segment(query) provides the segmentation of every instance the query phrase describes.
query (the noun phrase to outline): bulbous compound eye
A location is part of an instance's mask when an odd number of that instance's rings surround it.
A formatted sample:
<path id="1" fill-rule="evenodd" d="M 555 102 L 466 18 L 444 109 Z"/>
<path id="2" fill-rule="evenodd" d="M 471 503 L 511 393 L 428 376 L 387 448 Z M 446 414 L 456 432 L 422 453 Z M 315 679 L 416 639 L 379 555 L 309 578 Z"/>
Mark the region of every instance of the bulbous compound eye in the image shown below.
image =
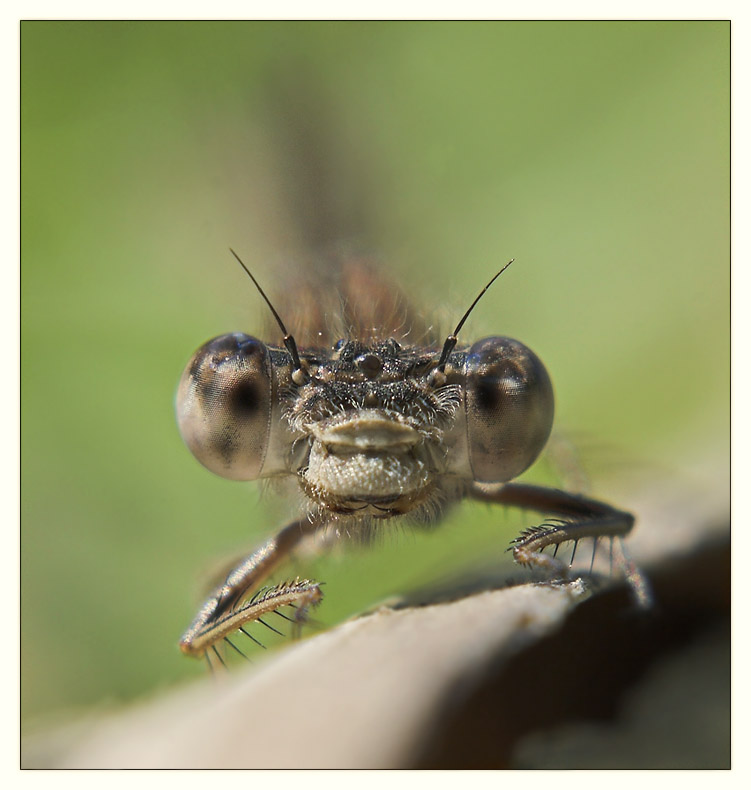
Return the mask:
<path id="1" fill-rule="evenodd" d="M 271 420 L 273 389 L 272 369 L 268 349 L 261 341 L 240 332 L 218 337 L 208 342 L 196 351 L 182 375 L 177 394 L 177 418 L 182 437 L 197 460 L 214 473 L 233 480 L 253 480 L 261 475 L 268 446 Z"/>
<path id="2" fill-rule="evenodd" d="M 552 386 L 545 367 L 532 351 L 517 341 L 502 337 L 489 337 L 474 344 L 467 354 L 465 366 L 466 391 L 465 396 L 466 420 L 470 462 L 474 479 L 479 482 L 505 482 L 514 478 L 530 466 L 541 452 L 550 434 L 553 419 L 554 401 Z"/>

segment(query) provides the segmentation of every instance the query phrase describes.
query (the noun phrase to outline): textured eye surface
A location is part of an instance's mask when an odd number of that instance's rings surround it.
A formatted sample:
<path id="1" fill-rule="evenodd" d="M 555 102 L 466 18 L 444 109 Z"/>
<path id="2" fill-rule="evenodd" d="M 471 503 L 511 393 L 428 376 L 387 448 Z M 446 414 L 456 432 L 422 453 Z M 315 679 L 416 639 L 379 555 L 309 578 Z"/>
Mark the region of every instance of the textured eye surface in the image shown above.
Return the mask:
<path id="1" fill-rule="evenodd" d="M 466 395 L 465 400 L 467 433 L 470 462 L 474 479 L 480 482 L 503 482 L 511 480 L 530 466 L 542 450 L 550 434 L 553 419 L 554 403 L 552 387 L 548 374 L 538 357 L 529 349 L 517 341 L 502 337 L 489 337 L 474 344 L 467 354 L 465 366 Z"/>
<path id="2" fill-rule="evenodd" d="M 268 447 L 271 418 L 273 389 L 272 370 L 268 349 L 261 341 L 239 332 L 218 337 L 208 342 L 196 351 L 182 375 L 177 394 L 177 418 L 181 435 L 194 456 L 211 471 L 223 477 L 236 480 L 253 480 L 261 475 Z"/>

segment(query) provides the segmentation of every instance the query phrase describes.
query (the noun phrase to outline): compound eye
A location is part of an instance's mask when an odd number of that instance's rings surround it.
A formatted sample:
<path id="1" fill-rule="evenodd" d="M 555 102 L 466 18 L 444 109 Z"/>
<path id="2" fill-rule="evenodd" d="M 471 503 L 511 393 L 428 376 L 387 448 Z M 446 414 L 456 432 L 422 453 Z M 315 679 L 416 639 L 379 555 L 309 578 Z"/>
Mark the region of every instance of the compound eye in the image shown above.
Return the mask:
<path id="1" fill-rule="evenodd" d="M 551 431 L 554 408 L 553 390 L 548 374 L 538 357 L 529 349 L 517 341 L 502 337 L 490 337 L 474 343 L 467 355 L 465 365 L 466 394 L 465 401 L 469 456 L 474 479 L 479 482 L 506 482 L 519 475 L 533 463 L 543 449 Z"/>
<path id="2" fill-rule="evenodd" d="M 176 404 L 179 429 L 183 439 L 197 460 L 214 473 L 233 480 L 252 480 L 261 476 L 269 441 L 273 390 L 272 369 L 268 349 L 261 341 L 240 332 L 216 337 L 197 350 L 183 373 L 178 389 Z"/>

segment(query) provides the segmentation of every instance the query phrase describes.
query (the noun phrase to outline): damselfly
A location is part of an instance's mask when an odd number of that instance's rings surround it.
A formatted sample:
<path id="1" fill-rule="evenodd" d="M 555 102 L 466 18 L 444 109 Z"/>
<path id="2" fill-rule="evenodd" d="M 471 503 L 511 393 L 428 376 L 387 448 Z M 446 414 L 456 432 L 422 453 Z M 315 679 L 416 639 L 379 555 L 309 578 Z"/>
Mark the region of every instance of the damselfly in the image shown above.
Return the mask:
<path id="1" fill-rule="evenodd" d="M 554 576 L 564 576 L 568 566 L 542 549 L 587 538 L 619 541 L 633 528 L 634 516 L 602 502 L 551 488 L 512 482 L 538 458 L 550 435 L 555 405 L 549 374 L 536 354 L 517 340 L 495 335 L 464 346 L 457 339 L 473 307 L 506 266 L 489 282 L 442 344 L 437 343 L 394 285 L 381 278 L 371 264 L 356 255 L 344 254 L 326 270 L 338 278 L 319 291 L 288 287 L 285 305 L 297 305 L 296 322 L 304 342 L 299 344 L 249 270 L 245 268 L 268 305 L 283 336 L 283 344 L 272 346 L 241 332 L 219 336 L 197 350 L 183 374 L 177 397 L 178 422 L 183 437 L 195 457 L 212 472 L 234 480 L 287 479 L 302 492 L 306 511 L 240 563 L 210 595 L 179 642 L 183 653 L 200 656 L 245 624 L 286 601 L 309 606 L 320 600 L 320 589 L 312 582 L 290 582 L 283 590 L 287 598 L 262 596 L 247 600 L 303 539 L 315 534 L 369 538 L 386 520 L 401 519 L 433 524 L 451 504 L 467 498 L 539 511 L 549 517 L 543 524 L 524 531 L 511 545 L 516 562 L 544 567 Z M 640 575 L 618 552 L 641 601 L 646 597 Z"/>

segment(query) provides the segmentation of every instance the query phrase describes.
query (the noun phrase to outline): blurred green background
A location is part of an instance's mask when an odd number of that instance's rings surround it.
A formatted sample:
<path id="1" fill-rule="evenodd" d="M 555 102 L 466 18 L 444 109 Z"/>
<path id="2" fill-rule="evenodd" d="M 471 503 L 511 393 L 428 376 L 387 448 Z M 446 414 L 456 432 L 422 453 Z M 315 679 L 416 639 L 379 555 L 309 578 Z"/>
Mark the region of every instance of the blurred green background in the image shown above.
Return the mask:
<path id="1" fill-rule="evenodd" d="M 257 485 L 222 481 L 201 468 L 184 448 L 175 425 L 172 400 L 183 365 L 200 342 L 225 331 L 261 332 L 264 307 L 227 252 L 232 244 L 268 283 L 274 249 L 253 206 L 263 205 L 265 183 L 248 156 L 270 65 L 300 62 L 309 82 L 325 85 L 338 133 L 379 175 L 371 203 L 381 256 L 397 279 L 448 327 L 503 261 L 518 260 L 480 304 L 464 330 L 465 341 L 495 332 L 523 339 L 545 360 L 557 390 L 557 426 L 594 447 L 587 462 L 596 493 L 605 497 L 625 465 L 659 487 L 660 470 L 677 471 L 706 452 L 727 452 L 729 411 L 729 24 L 722 22 L 638 23 L 130 23 L 22 23 L 22 700 L 24 723 L 57 712 L 127 700 L 205 672 L 203 665 L 180 657 L 175 641 L 192 617 L 208 572 L 218 562 L 252 546 L 282 522 L 288 511 Z M 483 505 L 458 507 L 435 535 L 404 534 L 369 552 L 355 550 L 318 560 L 310 571 L 328 583 L 318 620 L 330 624 L 397 593 L 470 565 L 474 556 L 507 563 L 504 551 L 519 522 L 504 527 Z"/>

